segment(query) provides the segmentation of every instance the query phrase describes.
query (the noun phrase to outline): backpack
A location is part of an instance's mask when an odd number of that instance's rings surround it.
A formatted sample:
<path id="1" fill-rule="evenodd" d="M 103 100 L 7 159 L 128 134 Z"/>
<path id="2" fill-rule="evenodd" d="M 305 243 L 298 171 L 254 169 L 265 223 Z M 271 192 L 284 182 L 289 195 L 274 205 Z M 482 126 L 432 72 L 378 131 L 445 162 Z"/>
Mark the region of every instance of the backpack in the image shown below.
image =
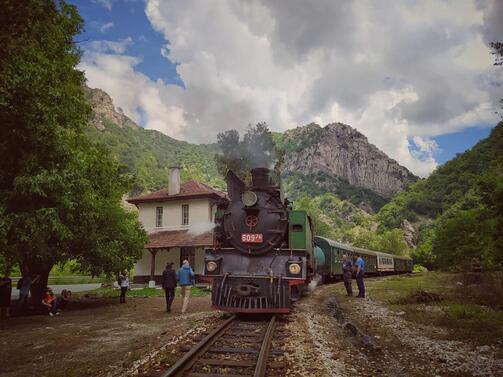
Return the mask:
<path id="1" fill-rule="evenodd" d="M 19 290 L 20 290 L 23 284 L 23 279 L 25 278 L 20 278 L 17 282 L 16 288 Z"/>
<path id="2" fill-rule="evenodd" d="M 122 280 L 122 279 L 121 275 L 119 275 L 117 281 L 117 282 L 120 288 Z"/>

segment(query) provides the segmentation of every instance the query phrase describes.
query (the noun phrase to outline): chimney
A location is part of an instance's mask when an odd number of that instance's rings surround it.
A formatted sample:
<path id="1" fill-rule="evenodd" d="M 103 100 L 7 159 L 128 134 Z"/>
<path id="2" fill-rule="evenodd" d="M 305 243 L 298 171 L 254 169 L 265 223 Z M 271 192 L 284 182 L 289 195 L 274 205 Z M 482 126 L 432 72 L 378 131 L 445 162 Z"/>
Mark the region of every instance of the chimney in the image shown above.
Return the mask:
<path id="1" fill-rule="evenodd" d="M 168 182 L 168 194 L 171 195 L 175 195 L 179 193 L 180 191 L 180 167 L 174 166 L 176 167 L 170 167 L 169 169 Z"/>

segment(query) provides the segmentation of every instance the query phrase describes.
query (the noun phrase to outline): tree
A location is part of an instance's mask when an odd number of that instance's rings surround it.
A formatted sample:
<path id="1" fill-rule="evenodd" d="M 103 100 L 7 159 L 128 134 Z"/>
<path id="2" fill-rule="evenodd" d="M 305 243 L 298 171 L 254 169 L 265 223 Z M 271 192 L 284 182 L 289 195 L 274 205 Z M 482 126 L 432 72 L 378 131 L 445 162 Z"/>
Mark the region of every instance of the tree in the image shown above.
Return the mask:
<path id="1" fill-rule="evenodd" d="M 249 126 L 247 131 L 241 140 L 239 133 L 235 130 L 230 130 L 217 134 L 218 144 L 223 154 L 215 156 L 218 170 L 221 175 L 225 176 L 228 170 L 234 171 L 240 178 L 246 182 L 250 183 L 250 170 L 254 168 L 261 167 L 272 168 L 276 160 L 275 145 L 270 131 L 266 123 L 259 123 L 255 126 Z"/>
<path id="2" fill-rule="evenodd" d="M 390 253 L 397 255 L 408 255 L 409 249 L 402 230 L 400 229 L 394 229 L 387 231 L 383 232 L 380 236 L 380 240 L 379 245 L 377 250 Z"/>
<path id="3" fill-rule="evenodd" d="M 494 42 L 490 43 L 490 46 L 493 51 L 490 53 L 495 56 L 495 60 L 494 65 L 498 66 L 502 66 L 503 64 L 503 43 L 501 42 Z M 503 104 L 503 99 L 501 99 L 499 103 Z M 503 105 L 502 108 L 503 110 Z"/>
<path id="4" fill-rule="evenodd" d="M 460 267 L 465 269 L 469 268 L 472 260 L 481 256 L 481 252 L 487 247 L 486 225 L 481 220 L 482 208 L 472 208 L 474 209 L 462 210 L 457 211 L 447 218 L 438 226 L 433 243 L 433 252 L 436 256 L 436 263 L 439 267 L 450 269 Z"/>
<path id="5" fill-rule="evenodd" d="M 90 108 L 83 94 L 84 74 L 76 69 L 80 59 L 80 52 L 72 38 L 82 30 L 83 23 L 75 8 L 62 1 L 57 3 L 47 0 L 18 1 L 8 0 L 3 2 L 0 20 L 0 43 L 3 55 L 0 62 L 0 158 L 3 164 L 0 180 L 0 217 L 1 253 L 6 260 L 18 262 L 24 271 L 41 275 L 40 283 L 31 290 L 35 302 L 39 302 L 53 264 L 72 259 L 77 261 L 81 269 L 95 275 L 102 272 L 111 273 L 120 268 L 130 267 L 141 254 L 146 237 L 134 214 L 126 212 L 120 205 L 120 199 L 130 186 L 130 178 L 120 173 L 120 167 L 105 148 L 89 141 L 84 134 L 90 115 Z"/>
<path id="6" fill-rule="evenodd" d="M 482 215 L 486 225 L 486 231 L 489 235 L 489 239 L 487 243 L 487 247 L 484 251 L 482 257 L 482 262 L 485 267 L 502 269 L 503 265 L 503 157 L 494 163 L 494 174 L 487 174 L 481 177 L 478 185 L 485 209 Z"/>

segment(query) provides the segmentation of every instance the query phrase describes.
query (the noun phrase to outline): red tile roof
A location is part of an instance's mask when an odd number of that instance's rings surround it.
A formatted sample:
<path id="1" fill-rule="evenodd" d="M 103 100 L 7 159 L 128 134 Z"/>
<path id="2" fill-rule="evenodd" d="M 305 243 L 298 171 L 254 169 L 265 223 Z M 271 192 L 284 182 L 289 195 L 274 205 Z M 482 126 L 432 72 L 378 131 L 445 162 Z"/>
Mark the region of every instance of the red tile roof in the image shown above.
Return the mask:
<path id="1" fill-rule="evenodd" d="M 178 230 L 174 231 L 162 231 L 148 235 L 149 241 L 144 247 L 148 249 L 167 248 L 189 246 L 211 246 L 213 243 L 213 232 L 208 232 L 196 235 L 189 232 L 189 230 Z"/>
<path id="2" fill-rule="evenodd" d="M 128 203 L 136 204 L 144 202 L 167 201 L 184 199 L 207 198 L 224 198 L 227 196 L 223 192 L 216 190 L 205 184 L 194 180 L 191 180 L 180 185 L 180 192 L 175 195 L 169 195 L 167 188 L 147 194 L 127 199 Z"/>

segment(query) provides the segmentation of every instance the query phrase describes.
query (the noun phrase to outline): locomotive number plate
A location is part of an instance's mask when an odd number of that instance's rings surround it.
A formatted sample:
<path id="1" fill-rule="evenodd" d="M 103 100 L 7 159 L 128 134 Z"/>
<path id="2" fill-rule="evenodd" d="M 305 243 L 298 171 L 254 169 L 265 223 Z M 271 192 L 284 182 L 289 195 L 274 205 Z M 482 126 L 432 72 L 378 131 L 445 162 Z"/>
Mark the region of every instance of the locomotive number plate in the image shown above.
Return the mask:
<path id="1" fill-rule="evenodd" d="M 246 233 L 242 233 L 241 236 L 241 242 L 244 243 L 262 243 L 263 241 L 263 234 L 256 234 Z"/>

